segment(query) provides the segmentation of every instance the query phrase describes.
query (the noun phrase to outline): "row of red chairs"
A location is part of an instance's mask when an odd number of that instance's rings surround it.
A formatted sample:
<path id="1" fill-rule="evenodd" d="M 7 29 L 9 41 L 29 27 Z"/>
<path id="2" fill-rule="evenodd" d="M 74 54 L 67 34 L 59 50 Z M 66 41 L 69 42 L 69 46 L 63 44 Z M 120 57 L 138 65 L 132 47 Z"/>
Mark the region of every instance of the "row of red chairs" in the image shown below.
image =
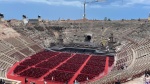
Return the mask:
<path id="1" fill-rule="evenodd" d="M 66 82 L 70 82 L 68 81 L 73 77 L 74 73 L 66 72 L 55 70 L 57 71 L 54 71 L 45 77 L 43 78 L 46 80 L 60 82 L 64 82 L 62 83 Z"/>
<path id="2" fill-rule="evenodd" d="M 78 58 L 78 57 L 83 58 L 88 58 L 89 55 L 83 54 L 76 54 L 75 57 Z"/>
<path id="3" fill-rule="evenodd" d="M 40 62 L 41 60 L 42 62 L 42 60 L 38 58 L 36 59 L 27 59 L 19 64 L 21 65 L 28 66 L 32 66 Z"/>
<path id="4" fill-rule="evenodd" d="M 106 57 L 102 56 L 101 56 L 93 55 L 95 56 L 91 56 L 91 57 L 86 64 L 82 70 L 81 73 L 83 73 L 82 75 L 80 75 L 79 74 L 79 79 L 81 77 L 82 78 L 83 75 L 83 79 L 82 80 L 84 79 L 85 81 L 85 75 L 84 76 L 83 74 L 87 74 L 89 74 L 86 76 L 90 75 L 89 78 L 89 79 L 96 76 L 97 75 L 98 75 L 103 72 L 105 67 Z M 91 76 L 91 77 L 90 78 L 90 76 Z"/>
<path id="5" fill-rule="evenodd" d="M 106 60 L 106 56 L 100 56 L 94 55 L 89 59 L 94 60 L 100 60 L 105 61 Z"/>
<path id="6" fill-rule="evenodd" d="M 114 57 L 109 57 L 109 66 L 112 66 L 114 62 Z"/>
<path id="7" fill-rule="evenodd" d="M 82 82 L 87 81 L 92 79 L 97 75 L 98 75 L 103 72 L 105 67 L 106 57 L 102 56 L 97 56 L 95 55 L 91 57 L 86 64 L 86 67 L 85 65 L 81 72 L 82 73 L 78 75 L 76 79 L 78 82 Z"/>
<path id="8" fill-rule="evenodd" d="M 49 71 L 47 70 L 49 69 L 36 68 L 31 67 L 31 68 L 28 69 L 24 71 L 19 74 L 20 76 L 24 76 L 29 77 L 38 78 L 42 76 Z"/>
<path id="9" fill-rule="evenodd" d="M 61 63 L 58 61 L 45 61 L 41 63 L 35 66 L 38 67 L 51 69 L 55 67 L 59 64 Z"/>
<path id="10" fill-rule="evenodd" d="M 62 53 L 58 55 L 51 58 L 46 61 L 43 62 L 37 65 L 36 66 L 36 67 L 47 68 L 51 68 L 51 69 L 55 67 L 62 62 L 69 58 L 71 54 L 66 53 Z"/>
<path id="11" fill-rule="evenodd" d="M 66 53 L 62 53 L 48 60 L 49 61 L 64 61 L 65 59 L 70 57 L 72 55 L 67 53 Z"/>
<path id="12" fill-rule="evenodd" d="M 82 74 L 79 74 L 76 79 L 78 82 L 82 82 L 90 80 L 94 78 L 96 76 L 92 75 Z"/>
<path id="13" fill-rule="evenodd" d="M 31 68 L 24 71 L 19 74 L 19 75 L 24 76 L 38 78 L 45 74 L 48 70 L 53 68 L 60 64 L 62 62 L 69 58 L 72 55 L 69 53 L 61 53 L 59 54 L 58 52 L 42 51 L 30 57 L 32 58 L 28 59 L 27 59 L 21 63 L 20 64 L 20 65 L 16 67 L 16 71 L 14 70 L 15 73 L 17 73 L 25 69 L 24 67 L 36 65 L 35 68 L 31 67 Z M 59 67 L 58 67 L 56 71 L 54 71 L 45 77 L 43 78 L 46 80 L 61 82 L 65 82 L 70 80 L 73 76 L 74 74 L 81 66 L 86 60 L 89 56 L 90 55 L 79 54 L 77 54 L 75 55 L 65 63 Z M 106 57 L 98 56 L 92 56 L 85 66 L 84 67 L 81 72 L 76 79 L 76 80 L 80 82 L 81 81 L 86 81 L 88 78 L 89 80 L 91 79 L 98 75 L 102 72 L 104 71 L 105 65 Z M 111 64 L 113 61 L 112 57 L 109 61 L 110 61 Z"/>
<path id="14" fill-rule="evenodd" d="M 25 66 L 23 67 L 31 66 L 35 65 L 42 61 L 46 59 L 48 59 L 51 57 L 54 56 L 53 58 L 52 60 L 54 61 L 52 61 L 48 60 L 48 62 L 46 61 L 45 63 L 45 61 L 38 65 L 37 66 L 37 67 L 48 68 L 53 68 L 61 62 L 67 59 L 71 54 L 66 53 L 68 54 L 64 53 L 63 53 L 57 56 L 55 56 L 54 55 L 58 54 L 58 52 L 57 52 L 44 51 L 40 52 L 32 56 L 31 55 L 31 59 L 27 59 L 21 63 L 20 63 L 19 67 L 18 65 L 14 71 L 14 73 L 17 73 L 23 70 L 24 69 L 26 69 L 22 67 Z"/>
<path id="15" fill-rule="evenodd" d="M 109 57 L 109 61 L 114 61 L 114 57 Z"/>
<path id="16" fill-rule="evenodd" d="M 35 65 L 40 62 L 44 60 L 49 57 L 53 56 L 53 55 L 57 54 L 57 52 L 43 51 L 41 52 L 40 52 L 30 57 L 32 58 L 28 59 L 27 59 L 19 64 L 14 70 L 13 72 L 16 73 L 20 72 L 25 69 L 29 66 L 31 66 Z"/>
<path id="17" fill-rule="evenodd" d="M 106 60 L 94 60 L 90 59 L 87 63 L 86 65 L 97 66 L 105 66 L 105 64 Z"/>
<path id="18" fill-rule="evenodd" d="M 48 59 L 55 55 L 57 53 L 52 52 L 45 51 L 38 53 L 30 57 L 32 58 L 28 59 L 27 59 L 21 63 L 19 64 L 21 65 L 28 66 L 32 66 L 46 59 Z"/>
<path id="19" fill-rule="evenodd" d="M 14 70 L 13 72 L 16 74 L 17 73 L 27 68 L 27 66 L 24 66 L 18 65 Z"/>
<path id="20" fill-rule="evenodd" d="M 82 73 L 88 74 L 91 75 L 98 75 L 104 71 L 104 67 L 102 65 L 101 67 L 95 66 L 90 66 L 86 65 L 86 67 L 85 65 L 81 72 Z"/>
<path id="21" fill-rule="evenodd" d="M 66 63 L 57 68 L 59 70 L 67 71 L 76 72 L 81 66 L 81 64 L 72 64 Z"/>
<path id="22" fill-rule="evenodd" d="M 71 53 L 62 53 L 57 56 L 61 57 L 70 57 L 71 55 Z"/>
<path id="23" fill-rule="evenodd" d="M 76 54 L 76 55 L 71 58 L 71 59 L 66 62 L 68 63 L 79 64 L 83 64 L 85 61 L 89 56 L 88 55 L 80 54 Z"/>
<path id="24" fill-rule="evenodd" d="M 114 62 L 110 61 L 109 64 L 109 66 L 112 66 Z"/>
<path id="25" fill-rule="evenodd" d="M 127 62 L 127 58 L 129 57 L 125 57 L 116 61 L 116 65 Z"/>

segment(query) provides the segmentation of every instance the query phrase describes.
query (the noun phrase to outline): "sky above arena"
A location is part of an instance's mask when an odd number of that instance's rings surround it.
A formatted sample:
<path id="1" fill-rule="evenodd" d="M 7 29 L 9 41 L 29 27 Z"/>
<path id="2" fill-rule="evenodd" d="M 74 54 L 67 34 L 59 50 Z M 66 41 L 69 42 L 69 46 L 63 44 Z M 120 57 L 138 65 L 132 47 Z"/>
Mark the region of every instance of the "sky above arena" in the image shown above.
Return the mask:
<path id="1" fill-rule="evenodd" d="M 0 0 L 0 13 L 4 14 L 5 15 L 5 19 L 22 19 L 22 15 L 25 15 L 29 18 L 37 18 L 38 15 L 42 16 L 43 19 L 55 20 L 62 19 L 81 19 L 83 16 L 83 4 L 84 0 Z M 102 1 L 94 3 L 90 3 L 86 5 L 86 17 L 89 19 L 99 19 L 103 20 L 105 16 L 106 17 L 107 17 L 114 20 L 123 19 L 133 19 L 144 18 L 148 18 L 148 17 L 150 10 L 150 0 L 102 0 Z M 88 2 L 92 1 L 94 0 L 85 0 Z"/>

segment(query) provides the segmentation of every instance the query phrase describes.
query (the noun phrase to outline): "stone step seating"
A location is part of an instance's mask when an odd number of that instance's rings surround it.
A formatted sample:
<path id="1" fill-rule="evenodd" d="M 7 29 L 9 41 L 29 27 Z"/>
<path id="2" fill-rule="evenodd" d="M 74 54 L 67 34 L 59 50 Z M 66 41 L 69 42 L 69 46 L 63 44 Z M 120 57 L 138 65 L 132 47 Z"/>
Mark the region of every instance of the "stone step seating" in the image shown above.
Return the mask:
<path id="1" fill-rule="evenodd" d="M 12 65 L 5 62 L 0 61 L 0 67 L 3 69 L 7 70 L 7 69 Z"/>
<path id="2" fill-rule="evenodd" d="M 1 70 L 0 71 L 0 77 L 2 77 L 6 78 L 6 72 Z"/>
<path id="3" fill-rule="evenodd" d="M 0 51 L 3 52 L 8 51 L 11 47 L 7 45 L 2 41 L 0 41 Z"/>
<path id="4" fill-rule="evenodd" d="M 35 44 L 35 42 L 27 37 L 23 36 L 21 36 L 17 38 L 26 44 Z"/>
<path id="5" fill-rule="evenodd" d="M 22 53 L 26 55 L 27 56 L 29 56 L 33 54 L 33 51 L 32 51 L 27 47 L 19 51 Z"/>
<path id="6" fill-rule="evenodd" d="M 23 44 L 25 43 L 23 43 L 15 38 L 8 38 L 3 40 L 5 40 L 5 41 L 11 44 L 15 47 L 17 48 L 21 48 L 26 45 Z"/>
<path id="7" fill-rule="evenodd" d="M 6 79 L 6 74 L 7 70 L 11 65 L 7 63 L 0 61 L 0 77 L 5 77 Z"/>
<path id="8" fill-rule="evenodd" d="M 30 46 L 30 48 L 34 50 L 36 52 L 38 52 L 42 50 L 42 48 L 38 45 L 35 44 L 35 45 Z"/>
<path id="9" fill-rule="evenodd" d="M 134 58 L 135 59 L 134 63 L 131 68 L 127 69 L 129 68 L 122 70 L 115 70 L 115 69 L 107 75 L 99 80 L 98 80 L 93 83 L 102 84 L 111 84 L 118 80 L 120 80 L 122 83 L 127 81 L 127 80 L 136 78 L 139 74 L 143 75 L 146 70 L 150 69 L 149 66 L 150 68 L 150 61 L 149 63 L 150 59 L 150 45 L 148 44 L 144 45 L 142 45 L 138 47 L 135 49 L 134 50 L 134 51 L 136 54 Z M 134 54 L 131 54 L 132 53 L 128 51 L 127 55 L 129 55 L 130 53 L 130 56 Z M 127 59 L 127 63 L 129 61 L 131 61 Z M 122 63 L 121 61 L 119 64 Z M 92 81 L 91 84 L 93 84 Z M 126 56 L 125 54 L 124 56 Z M 123 62 L 125 62 L 124 60 Z"/>
<path id="10" fill-rule="evenodd" d="M 11 57 L 16 60 L 19 61 L 27 57 L 27 56 L 24 55 L 17 51 L 18 50 L 13 49 L 11 50 L 10 51 L 5 53 L 7 56 Z"/>
<path id="11" fill-rule="evenodd" d="M 0 60 L 2 60 L 12 64 L 14 64 L 17 60 L 14 59 L 5 55 L 0 55 Z"/>

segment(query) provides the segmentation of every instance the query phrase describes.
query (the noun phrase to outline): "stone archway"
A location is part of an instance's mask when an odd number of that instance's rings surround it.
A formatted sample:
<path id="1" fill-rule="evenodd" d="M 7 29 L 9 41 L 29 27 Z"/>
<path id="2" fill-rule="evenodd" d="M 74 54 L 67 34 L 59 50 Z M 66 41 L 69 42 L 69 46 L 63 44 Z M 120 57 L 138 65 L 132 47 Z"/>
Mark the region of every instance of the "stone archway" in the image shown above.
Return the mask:
<path id="1" fill-rule="evenodd" d="M 84 36 L 84 42 L 91 42 L 92 40 L 92 34 L 90 33 L 86 33 Z"/>
<path id="2" fill-rule="evenodd" d="M 92 37 L 90 36 L 92 35 L 86 35 L 85 38 L 85 40 L 83 41 L 87 42 L 91 42 Z"/>

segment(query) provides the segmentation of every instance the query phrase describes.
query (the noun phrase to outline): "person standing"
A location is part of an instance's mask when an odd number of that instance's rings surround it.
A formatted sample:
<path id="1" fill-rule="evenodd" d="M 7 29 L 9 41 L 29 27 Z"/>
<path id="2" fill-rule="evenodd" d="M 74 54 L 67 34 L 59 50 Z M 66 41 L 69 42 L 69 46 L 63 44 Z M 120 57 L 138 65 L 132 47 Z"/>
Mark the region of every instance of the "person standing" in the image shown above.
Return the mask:
<path id="1" fill-rule="evenodd" d="M 28 79 L 26 77 L 25 79 L 25 84 L 29 83 L 28 82 Z"/>

